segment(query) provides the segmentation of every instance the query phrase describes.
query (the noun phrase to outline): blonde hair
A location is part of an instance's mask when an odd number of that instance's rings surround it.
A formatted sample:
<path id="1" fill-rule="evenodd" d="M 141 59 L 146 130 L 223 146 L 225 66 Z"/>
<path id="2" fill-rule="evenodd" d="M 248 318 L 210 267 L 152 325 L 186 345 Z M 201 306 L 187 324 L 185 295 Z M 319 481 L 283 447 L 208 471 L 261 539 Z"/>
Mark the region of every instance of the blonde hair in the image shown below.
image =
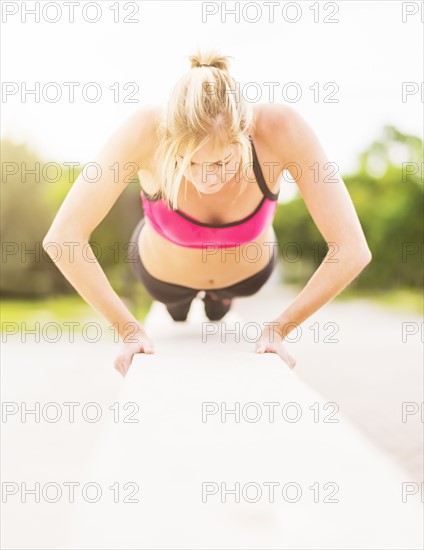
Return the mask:
<path id="1" fill-rule="evenodd" d="M 209 141 L 220 148 L 230 145 L 239 145 L 241 153 L 241 161 L 236 177 L 241 173 L 241 169 L 252 164 L 252 154 L 250 141 L 245 131 L 253 125 L 253 111 L 251 105 L 245 102 L 238 91 L 239 86 L 229 72 L 229 56 L 224 56 L 213 50 L 202 51 L 198 49 L 196 54 L 188 56 L 191 63 L 191 68 L 177 82 L 170 94 L 159 128 L 159 143 L 155 153 L 154 163 L 161 189 L 158 193 L 172 209 L 176 209 L 179 189 L 185 169 L 189 166 L 192 156 Z M 178 169 L 177 164 L 178 154 L 183 157 Z M 243 178 L 244 184 L 239 193 L 245 188 L 246 182 Z"/>

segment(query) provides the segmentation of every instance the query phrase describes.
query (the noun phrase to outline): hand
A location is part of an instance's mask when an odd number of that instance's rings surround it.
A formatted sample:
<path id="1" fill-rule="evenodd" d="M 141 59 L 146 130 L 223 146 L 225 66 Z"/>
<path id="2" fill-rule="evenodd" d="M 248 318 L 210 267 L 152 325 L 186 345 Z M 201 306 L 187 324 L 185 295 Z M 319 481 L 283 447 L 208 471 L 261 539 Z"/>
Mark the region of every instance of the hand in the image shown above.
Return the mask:
<path id="1" fill-rule="evenodd" d="M 274 325 L 266 325 L 261 334 L 260 338 L 255 344 L 255 353 L 262 353 L 269 352 L 276 353 L 290 368 L 294 368 L 296 364 L 296 360 L 289 352 L 283 343 L 283 336 Z"/>
<path id="2" fill-rule="evenodd" d="M 155 353 L 153 342 L 149 338 L 144 330 L 140 330 L 135 333 L 128 336 L 114 362 L 114 368 L 118 370 L 124 378 L 131 365 L 133 357 L 136 353 L 149 353 L 147 354 Z"/>

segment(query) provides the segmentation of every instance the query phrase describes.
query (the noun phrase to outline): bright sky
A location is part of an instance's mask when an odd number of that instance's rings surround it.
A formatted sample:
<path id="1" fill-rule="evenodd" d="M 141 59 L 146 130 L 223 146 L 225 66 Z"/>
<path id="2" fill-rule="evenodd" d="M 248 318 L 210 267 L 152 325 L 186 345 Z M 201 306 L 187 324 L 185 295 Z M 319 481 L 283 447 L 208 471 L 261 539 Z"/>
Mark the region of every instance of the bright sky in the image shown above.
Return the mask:
<path id="1" fill-rule="evenodd" d="M 302 113 L 317 133 L 331 161 L 336 162 L 344 173 L 354 169 L 357 154 L 377 137 L 383 125 L 389 123 L 406 132 L 422 136 L 423 112 L 423 51 L 422 2 L 377 1 L 305 2 L 209 2 L 193 1 L 93 2 L 9 2 L 2 0 L 1 76 L 2 80 L 2 135 L 19 142 L 26 141 L 47 161 L 89 161 L 115 127 L 141 105 L 165 102 L 174 83 L 189 67 L 188 57 L 199 46 L 216 46 L 223 54 L 233 56 L 231 70 L 247 100 L 261 103 L 284 102 L 283 91 L 291 98 L 295 97 L 296 87 L 284 87 L 295 81 L 300 98 L 291 105 Z M 101 92 L 101 99 L 93 104 L 84 99 L 81 90 L 88 82 L 97 82 Z M 40 89 L 40 97 L 36 103 L 34 95 L 20 96 L 25 86 L 33 90 L 37 82 Z M 24 8 L 32 10 L 37 3 L 41 22 L 34 22 L 34 15 L 27 14 L 24 21 Z M 69 100 L 69 87 L 66 82 L 77 82 L 74 102 Z M 62 97 L 56 104 L 45 100 L 43 89 L 51 99 L 60 90 Z M 224 12 L 235 8 L 238 3 L 240 18 L 236 23 L 234 15 Z M 338 88 L 333 96 L 339 103 L 323 102 L 335 89 L 333 82 Z M 402 83 L 406 83 L 410 94 L 402 99 Z M 69 22 L 70 3 L 74 4 L 74 22 Z M 94 97 L 95 87 L 86 88 L 89 97 Z M 136 103 L 123 102 L 125 97 L 133 97 Z M 269 82 L 276 83 L 272 98 Z M 56 23 L 43 20 L 43 12 L 49 20 L 60 19 Z M 134 23 L 123 22 L 124 17 L 139 21 Z M 91 23 L 82 18 L 83 11 L 87 20 L 100 19 Z M 119 89 L 119 101 L 113 101 Z M 323 22 L 324 17 L 337 23 Z M 270 20 L 273 4 L 274 20 Z M 48 82 L 57 84 L 46 88 Z"/>

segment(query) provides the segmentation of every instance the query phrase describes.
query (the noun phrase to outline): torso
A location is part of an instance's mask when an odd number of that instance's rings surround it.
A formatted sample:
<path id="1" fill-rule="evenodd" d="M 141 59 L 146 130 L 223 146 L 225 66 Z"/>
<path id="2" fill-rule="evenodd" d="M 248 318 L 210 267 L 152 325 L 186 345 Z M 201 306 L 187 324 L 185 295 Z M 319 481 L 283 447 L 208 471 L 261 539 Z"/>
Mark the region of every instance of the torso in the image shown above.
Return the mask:
<path id="1" fill-rule="evenodd" d="M 166 282 L 196 288 L 211 289 L 232 285 L 262 270 L 270 260 L 273 248 L 278 242 L 273 228 L 270 224 L 255 241 L 254 249 L 249 249 L 250 243 L 238 246 L 236 255 L 231 249 L 221 249 L 205 258 L 204 252 L 200 249 L 181 247 L 164 238 L 156 232 L 146 218 L 138 242 L 141 259 L 147 270 L 152 276 Z M 183 179 L 178 196 L 178 209 L 190 216 L 204 223 L 223 224 L 243 219 L 256 209 L 263 196 L 251 167 L 247 176 L 248 184 L 238 200 L 229 206 L 232 200 L 236 197 L 244 173 L 237 182 L 233 179 L 219 192 L 213 195 L 199 197 L 192 185 Z M 266 130 L 264 122 L 265 117 L 262 105 L 254 105 L 254 125 L 249 133 L 252 137 L 266 184 L 273 193 L 277 192 L 280 186 L 282 165 L 275 165 L 277 160 L 269 145 L 270 137 Z M 147 193 L 152 194 L 158 189 L 158 183 L 153 181 L 153 167 L 149 166 L 148 158 L 153 158 L 151 153 L 142 164 L 143 169 L 139 171 L 140 182 Z M 149 141 L 154 146 L 154 134 Z M 251 261 L 256 255 L 258 260 Z M 272 161 L 273 165 L 266 165 Z"/>

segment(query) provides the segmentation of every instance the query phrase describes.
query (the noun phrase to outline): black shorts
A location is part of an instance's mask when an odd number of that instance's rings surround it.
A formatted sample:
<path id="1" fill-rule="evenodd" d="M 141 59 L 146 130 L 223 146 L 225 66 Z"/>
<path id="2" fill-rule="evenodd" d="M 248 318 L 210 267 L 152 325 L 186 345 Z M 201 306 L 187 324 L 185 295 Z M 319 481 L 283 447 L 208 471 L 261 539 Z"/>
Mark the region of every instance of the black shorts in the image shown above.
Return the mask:
<path id="1" fill-rule="evenodd" d="M 278 254 L 274 246 L 271 261 L 259 272 L 230 286 L 210 289 L 205 289 L 195 288 L 167 282 L 158 279 L 154 277 L 147 271 L 140 258 L 139 254 L 137 254 L 137 261 L 131 263 L 132 269 L 135 276 L 143 285 L 152 298 L 167 305 L 190 304 L 193 299 L 200 291 L 204 290 L 206 294 L 213 295 L 214 299 L 222 300 L 237 297 L 250 296 L 256 293 L 265 283 L 269 279 L 277 264 Z M 134 242 L 138 251 L 138 239 L 145 220 L 143 218 L 137 225 L 131 237 L 131 242 Z"/>

